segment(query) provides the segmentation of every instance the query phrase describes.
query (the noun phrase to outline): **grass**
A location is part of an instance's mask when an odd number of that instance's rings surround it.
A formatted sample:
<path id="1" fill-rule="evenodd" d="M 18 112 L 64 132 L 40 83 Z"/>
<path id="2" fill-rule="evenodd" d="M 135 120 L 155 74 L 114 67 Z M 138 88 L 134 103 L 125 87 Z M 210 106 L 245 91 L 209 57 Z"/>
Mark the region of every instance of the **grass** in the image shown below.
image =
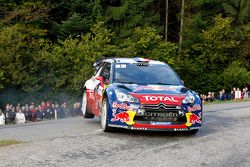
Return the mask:
<path id="1" fill-rule="evenodd" d="M 8 146 L 11 145 L 24 143 L 25 142 L 14 140 L 0 140 L 0 147 Z"/>
<path id="2" fill-rule="evenodd" d="M 236 100 L 231 100 L 225 101 L 217 100 L 213 102 L 206 102 L 202 105 L 208 105 L 217 104 L 232 103 L 246 102 L 250 102 L 250 98 L 246 99 L 245 99 L 234 101 Z"/>

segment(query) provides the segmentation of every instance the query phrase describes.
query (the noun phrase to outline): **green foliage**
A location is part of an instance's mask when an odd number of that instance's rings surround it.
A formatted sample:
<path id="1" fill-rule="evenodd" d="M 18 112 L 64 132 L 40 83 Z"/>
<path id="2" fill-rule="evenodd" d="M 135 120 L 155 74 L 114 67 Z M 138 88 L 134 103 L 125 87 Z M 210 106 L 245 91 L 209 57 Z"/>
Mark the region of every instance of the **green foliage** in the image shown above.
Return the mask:
<path id="1" fill-rule="evenodd" d="M 2 83 L 4 79 L 3 72 L 0 68 L 0 89 L 3 89 L 4 87 L 4 85 Z"/>
<path id="2" fill-rule="evenodd" d="M 131 37 L 126 39 L 121 45 L 122 51 L 123 56 L 128 57 L 130 57 L 141 56 L 153 59 L 157 59 L 163 61 L 164 61 L 170 64 L 174 64 L 174 57 L 176 56 L 176 52 L 177 48 L 175 44 L 168 42 L 163 41 L 162 38 L 157 32 L 154 28 L 148 27 L 143 28 L 139 27 L 137 29 L 136 27 Z"/>
<path id="3" fill-rule="evenodd" d="M 45 42 L 43 38 L 45 32 L 37 29 L 19 24 L 7 27 L 1 29 L 0 34 L 0 68 L 4 73 L 6 85 L 11 86 L 20 86 L 23 91 L 30 92 L 34 92 L 38 91 L 41 87 L 40 81 L 38 78 L 38 76 L 45 72 L 41 70 L 43 68 L 42 59 L 39 52 L 40 48 L 44 47 Z"/>
<path id="4" fill-rule="evenodd" d="M 47 22 L 48 22 L 49 18 L 50 7 L 49 4 L 46 4 L 41 1 L 26 1 L 28 2 L 24 2 L 21 6 L 17 6 L 14 11 L 9 12 L 6 16 L 2 21 L 3 23 L 8 24 L 22 23 L 23 24 L 31 24 L 36 27 L 41 26 Z"/>
<path id="5" fill-rule="evenodd" d="M 64 22 L 63 20 L 61 24 L 55 23 L 55 25 L 53 27 L 53 32 L 57 35 L 59 39 L 64 39 L 68 37 L 69 36 L 76 37 L 77 35 L 81 35 L 83 33 L 87 33 L 90 27 L 89 26 L 89 21 L 85 19 L 81 18 L 80 14 L 75 13 L 65 21 Z"/>
<path id="6" fill-rule="evenodd" d="M 198 43 L 194 43 L 191 47 L 191 49 L 188 49 L 187 54 L 193 54 L 190 56 L 188 55 L 184 65 L 180 65 L 180 73 L 188 83 L 193 83 L 189 86 L 199 91 L 203 91 L 207 92 L 213 90 L 218 90 L 224 87 L 223 75 L 222 74 L 223 70 L 228 66 L 228 63 L 232 62 L 236 57 L 234 53 L 237 48 L 239 43 L 234 36 L 234 31 L 231 26 L 232 19 L 228 18 L 223 18 L 219 15 L 214 18 L 214 25 L 210 27 L 206 30 L 203 30 L 200 34 L 200 40 Z"/>
<path id="7" fill-rule="evenodd" d="M 115 6 L 111 4 L 107 5 L 106 9 L 105 10 L 105 22 L 107 22 L 111 29 L 114 31 L 122 38 L 129 36 L 133 33 L 135 27 L 148 26 L 155 28 L 158 30 L 162 28 L 159 24 L 160 14 L 153 8 L 154 4 L 154 0 L 136 0 L 138 1 L 130 0 L 121 0 L 121 1 L 120 5 L 115 5 Z"/>
<path id="8" fill-rule="evenodd" d="M 249 83 L 244 81 L 249 80 L 250 58 L 250 4 L 249 0 L 195 0 L 185 1 L 185 9 L 184 28 L 181 61 L 177 61 L 177 55 L 179 34 L 180 16 L 181 1 L 170 1 L 168 39 L 177 43 L 165 42 L 163 38 L 165 22 L 165 1 L 146 0 L 21 0 L 0 0 L 0 86 L 2 92 L 7 95 L 6 100 L 21 98 L 26 101 L 33 98 L 76 98 L 79 94 L 84 81 L 92 75 L 92 64 L 96 59 L 104 57 L 133 57 L 137 56 L 164 61 L 173 66 L 181 76 L 187 86 L 200 92 L 214 91 L 235 86 L 241 86 Z M 237 81 L 229 79 L 238 77 Z M 11 96 L 15 93 L 15 98 Z"/>
<path id="9" fill-rule="evenodd" d="M 92 64 L 99 58 L 103 57 L 107 55 L 111 55 L 116 52 L 116 47 L 111 44 L 111 40 L 114 34 L 103 26 L 103 23 L 100 22 L 91 29 L 91 33 L 87 33 L 86 35 L 82 35 L 75 39 L 71 37 L 68 38 L 64 41 L 60 41 L 58 45 L 53 46 L 52 50 L 49 54 L 52 72 L 56 77 L 54 77 L 54 89 L 59 92 L 62 89 L 70 93 L 79 93 L 84 81 L 90 77 L 92 73 Z"/>
<path id="10" fill-rule="evenodd" d="M 235 24 L 243 24 L 250 20 L 250 1 L 248 0 L 226 0 L 222 5 L 224 10 L 227 15 L 233 18 Z"/>
<path id="11" fill-rule="evenodd" d="M 250 84 L 250 73 L 244 66 L 241 62 L 237 61 L 233 61 L 232 64 L 231 64 L 227 67 L 223 73 L 223 76 L 225 88 L 231 89 L 233 86 L 242 87 Z"/>
<path id="12" fill-rule="evenodd" d="M 214 26 L 206 30 L 201 33 L 201 43 L 195 44 L 192 47 L 196 52 L 201 53 L 197 58 L 196 60 L 203 65 L 208 67 L 209 71 L 210 70 L 212 66 L 212 69 L 217 70 L 214 68 L 220 68 L 216 65 L 219 63 L 222 65 L 227 63 L 227 61 L 234 57 L 230 57 L 228 56 L 232 53 L 232 49 L 236 48 L 239 43 L 233 36 L 234 32 L 230 24 L 232 19 L 228 18 L 223 18 L 219 15 L 214 18 Z"/>

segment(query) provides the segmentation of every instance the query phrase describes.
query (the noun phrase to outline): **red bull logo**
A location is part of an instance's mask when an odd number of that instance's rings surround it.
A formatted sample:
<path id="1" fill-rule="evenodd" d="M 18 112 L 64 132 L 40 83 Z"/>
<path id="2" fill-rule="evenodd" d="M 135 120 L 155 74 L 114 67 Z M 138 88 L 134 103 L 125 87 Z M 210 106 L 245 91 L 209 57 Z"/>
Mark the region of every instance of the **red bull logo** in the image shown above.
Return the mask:
<path id="1" fill-rule="evenodd" d="M 201 124 L 201 114 L 200 112 L 198 117 L 196 114 L 189 112 L 187 114 L 186 112 L 187 123 L 186 121 L 186 126 L 188 126 L 188 127 L 193 125 L 193 124 L 197 123 Z"/>
<path id="2" fill-rule="evenodd" d="M 125 110 L 128 110 L 129 108 L 129 106 L 125 103 L 118 104 L 117 102 L 114 102 L 112 106 L 113 108 L 117 108 Z"/>
<path id="3" fill-rule="evenodd" d="M 188 106 L 187 109 L 189 112 L 193 112 L 199 110 L 201 110 L 201 105 L 199 103 L 198 105 L 194 105 L 193 107 Z"/>
<path id="4" fill-rule="evenodd" d="M 114 118 L 111 119 L 112 122 L 119 121 L 123 122 L 121 123 L 125 123 L 129 125 L 135 124 L 134 123 L 134 121 L 133 120 L 136 113 L 137 112 L 131 111 L 124 111 L 126 112 L 122 112 L 115 114 L 113 114 Z"/>
<path id="5" fill-rule="evenodd" d="M 124 123 L 125 122 L 130 121 L 129 114 L 126 112 L 120 112 L 122 113 L 115 114 L 114 118 L 111 119 L 112 122 L 116 121 L 120 121 L 119 120 Z"/>

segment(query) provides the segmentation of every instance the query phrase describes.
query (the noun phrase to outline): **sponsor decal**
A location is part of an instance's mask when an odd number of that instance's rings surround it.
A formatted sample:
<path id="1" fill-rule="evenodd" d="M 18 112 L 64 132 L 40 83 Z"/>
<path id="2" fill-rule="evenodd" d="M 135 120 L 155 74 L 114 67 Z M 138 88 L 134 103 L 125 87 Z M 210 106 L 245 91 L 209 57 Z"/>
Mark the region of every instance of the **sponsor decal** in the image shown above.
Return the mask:
<path id="1" fill-rule="evenodd" d="M 116 63 L 115 68 L 126 68 L 128 66 L 125 64 L 117 64 Z"/>
<path id="2" fill-rule="evenodd" d="M 135 127 L 131 127 L 132 130 L 147 130 L 147 128 L 141 128 Z"/>
<path id="3" fill-rule="evenodd" d="M 177 102 L 179 101 L 174 98 L 175 97 L 162 96 L 143 96 L 143 99 L 144 97 L 146 101 L 164 101 L 173 102 Z"/>
<path id="4" fill-rule="evenodd" d="M 171 125 L 171 123 L 169 122 L 150 122 L 151 125 Z"/>
<path id="5" fill-rule="evenodd" d="M 201 124 L 201 112 L 197 115 L 193 113 L 189 112 L 187 114 L 186 112 L 187 123 L 186 121 L 186 126 L 188 126 L 188 127 L 193 125 L 193 124 L 197 123 Z"/>
<path id="6" fill-rule="evenodd" d="M 123 123 L 126 123 L 128 125 L 133 125 L 135 122 L 133 120 L 136 113 L 137 112 L 132 111 L 128 110 L 130 111 L 126 111 L 115 114 L 113 114 L 114 118 L 111 119 L 112 122 L 119 121 Z"/>
<path id="7" fill-rule="evenodd" d="M 188 129 L 183 129 L 175 128 L 174 131 L 188 131 Z"/>
<path id="8" fill-rule="evenodd" d="M 199 110 L 201 110 L 201 105 L 199 104 L 197 104 L 192 107 L 188 106 L 187 108 L 188 112 L 193 112 Z"/>
<path id="9" fill-rule="evenodd" d="M 123 109 L 124 110 L 128 110 L 129 108 L 129 106 L 125 103 L 118 104 L 117 102 L 113 102 L 113 103 L 112 107 L 115 108 Z"/>
<path id="10" fill-rule="evenodd" d="M 135 91 L 146 90 L 153 90 L 158 91 L 165 90 L 170 91 L 168 90 L 172 91 L 176 91 L 176 88 L 171 87 L 157 86 L 141 86 L 137 88 L 133 91 L 137 92 Z"/>
<path id="11" fill-rule="evenodd" d="M 102 96 L 104 88 L 101 86 L 99 86 L 97 92 L 100 96 L 101 94 Z"/>
<path id="12" fill-rule="evenodd" d="M 108 126 L 113 127 L 121 128 L 125 128 L 128 129 L 128 126 L 121 125 L 109 124 L 108 125 Z"/>
<path id="13" fill-rule="evenodd" d="M 165 117 L 170 118 L 168 117 L 173 118 L 174 118 L 178 117 L 178 113 L 170 112 L 163 112 L 165 113 L 161 112 L 145 112 L 145 114 L 144 115 L 148 117 Z"/>

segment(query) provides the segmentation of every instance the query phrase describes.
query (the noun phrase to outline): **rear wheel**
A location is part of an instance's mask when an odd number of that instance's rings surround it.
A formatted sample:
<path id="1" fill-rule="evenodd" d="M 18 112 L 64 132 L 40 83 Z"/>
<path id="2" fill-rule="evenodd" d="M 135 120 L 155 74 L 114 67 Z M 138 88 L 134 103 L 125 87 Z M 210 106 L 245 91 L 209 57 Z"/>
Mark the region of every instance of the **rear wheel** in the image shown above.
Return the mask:
<path id="1" fill-rule="evenodd" d="M 101 124 L 104 132 L 109 132 L 113 130 L 113 128 L 109 127 L 108 124 L 108 102 L 106 98 L 104 99 L 103 100 L 101 111 Z"/>
<path id="2" fill-rule="evenodd" d="M 86 118 L 94 118 L 94 114 L 90 114 L 87 110 L 87 95 L 85 90 L 83 94 L 82 105 L 82 113 L 85 119 Z"/>

